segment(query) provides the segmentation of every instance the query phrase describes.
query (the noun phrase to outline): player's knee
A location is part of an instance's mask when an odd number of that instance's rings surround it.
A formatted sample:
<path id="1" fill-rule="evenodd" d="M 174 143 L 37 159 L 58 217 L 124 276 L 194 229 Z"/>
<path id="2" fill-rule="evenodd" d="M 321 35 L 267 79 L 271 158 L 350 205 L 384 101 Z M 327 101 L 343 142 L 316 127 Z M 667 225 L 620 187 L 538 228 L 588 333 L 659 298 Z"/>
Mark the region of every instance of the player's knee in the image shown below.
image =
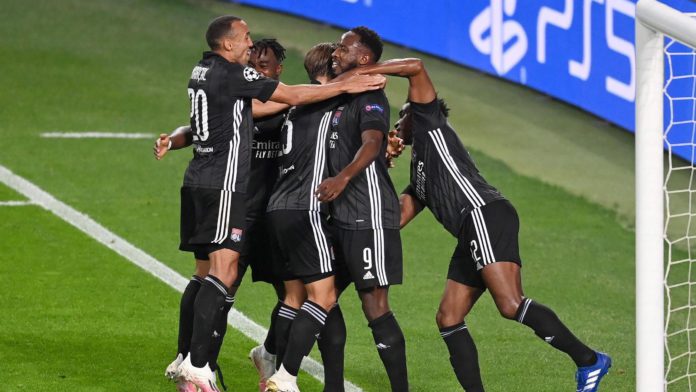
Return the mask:
<path id="1" fill-rule="evenodd" d="M 311 301 L 322 307 L 325 311 L 329 312 L 331 308 L 335 305 L 336 301 L 335 291 L 331 290 L 330 293 L 323 293 L 320 295 L 309 295 L 308 298 Z"/>
<path id="2" fill-rule="evenodd" d="M 293 292 L 287 291 L 283 303 L 288 306 L 295 309 L 299 309 L 306 299 L 306 294 L 304 291 L 300 292 Z"/>
<path id="3" fill-rule="evenodd" d="M 520 303 L 521 302 L 517 301 L 507 300 L 505 301 L 496 302 L 496 305 L 501 316 L 507 319 L 514 320 Z"/>
<path id="4" fill-rule="evenodd" d="M 362 301 L 362 308 L 365 315 L 368 320 L 372 320 L 376 319 L 390 311 L 389 305 L 387 299 L 376 296 L 370 295 L 365 295 L 361 297 Z"/>
<path id="5" fill-rule="evenodd" d="M 450 309 L 440 307 L 436 314 L 436 322 L 439 328 L 443 328 L 451 326 L 458 324 L 462 322 L 464 318 L 464 316 L 458 312 L 455 312 Z"/>

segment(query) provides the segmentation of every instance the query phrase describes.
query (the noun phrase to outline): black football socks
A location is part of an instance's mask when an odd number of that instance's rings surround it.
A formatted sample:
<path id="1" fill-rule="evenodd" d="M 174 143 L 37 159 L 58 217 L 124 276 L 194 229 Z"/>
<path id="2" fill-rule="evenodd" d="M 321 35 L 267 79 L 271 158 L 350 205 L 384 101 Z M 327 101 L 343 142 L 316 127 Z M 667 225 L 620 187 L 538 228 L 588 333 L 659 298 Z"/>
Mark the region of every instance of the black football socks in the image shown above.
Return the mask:
<path id="1" fill-rule="evenodd" d="M 270 325 L 267 333 L 266 338 L 263 344 L 266 352 L 273 355 L 277 355 L 276 342 L 276 335 L 275 337 L 276 330 L 275 325 L 278 317 L 278 313 L 283 303 L 282 301 L 278 301 L 271 314 Z"/>
<path id="2" fill-rule="evenodd" d="M 465 322 L 453 326 L 445 327 L 440 329 L 440 333 L 446 344 L 450 355 L 450 361 L 456 376 L 459 382 L 466 392 L 484 392 L 480 371 L 476 346 L 468 330 Z"/>
<path id="3" fill-rule="evenodd" d="M 205 366 L 209 361 L 210 348 L 212 335 L 221 314 L 224 310 L 226 305 L 225 299 L 228 293 L 226 286 L 218 279 L 212 275 L 208 275 L 205 279 L 196 297 L 194 308 L 194 318 L 190 352 L 191 360 L 192 365 L 199 368 Z"/>
<path id="4" fill-rule="evenodd" d="M 227 321 L 229 312 L 233 306 L 236 298 L 228 294 L 225 298 L 225 302 L 222 313 L 220 313 L 216 322 L 212 335 L 209 358 L 210 358 L 210 368 L 214 371 L 219 368 L 217 361 L 226 333 L 228 325 Z"/>
<path id="5" fill-rule="evenodd" d="M 182 295 L 180 303 L 179 325 L 178 344 L 178 353 L 182 354 L 182 357 L 186 357 L 189 352 L 193 328 L 194 308 L 195 299 L 203 282 L 203 278 L 193 275 Z"/>
<path id="6" fill-rule="evenodd" d="M 578 367 L 590 366 L 596 362 L 596 355 L 594 351 L 585 345 L 573 335 L 571 331 L 566 327 L 552 310 L 543 305 L 526 298 L 517 310 L 516 319 L 519 322 L 533 329 L 536 335 L 557 349 L 569 355 Z"/>
<path id="7" fill-rule="evenodd" d="M 407 370 L 405 348 L 405 339 L 397 321 L 392 312 L 388 312 L 367 324 L 372 330 L 373 337 L 378 350 L 379 355 L 384 365 L 391 384 L 391 388 L 393 392 L 403 392 L 408 391 L 408 387 Z"/>
<path id="8" fill-rule="evenodd" d="M 287 346 L 282 362 L 282 366 L 290 375 L 297 376 L 303 357 L 309 354 L 317 336 L 325 324 L 327 313 L 322 307 L 311 301 L 307 300 L 302 305 L 293 323 L 291 328 Z"/>
<path id="9" fill-rule="evenodd" d="M 276 365 L 276 370 L 280 367 L 286 350 L 291 329 L 293 322 L 296 317 L 299 310 L 291 307 L 283 303 L 282 303 L 278 310 L 278 316 L 276 319 L 274 327 L 275 331 Z"/>
<path id="10" fill-rule="evenodd" d="M 344 374 L 344 353 L 346 338 L 346 327 L 342 312 L 337 303 L 328 313 L 325 324 L 318 338 L 317 344 L 320 351 L 324 368 L 324 392 L 344 392 L 343 380 Z"/>

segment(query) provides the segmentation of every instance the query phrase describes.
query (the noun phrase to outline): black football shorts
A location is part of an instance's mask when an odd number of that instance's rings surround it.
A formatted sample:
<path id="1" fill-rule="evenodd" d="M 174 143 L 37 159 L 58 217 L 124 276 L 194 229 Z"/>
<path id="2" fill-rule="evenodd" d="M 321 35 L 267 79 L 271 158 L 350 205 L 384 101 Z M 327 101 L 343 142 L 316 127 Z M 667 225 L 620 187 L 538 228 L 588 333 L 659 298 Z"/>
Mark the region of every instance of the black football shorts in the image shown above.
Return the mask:
<path id="1" fill-rule="evenodd" d="M 217 189 L 181 187 L 180 250 L 192 252 L 199 258 L 220 249 L 229 249 L 242 253 L 246 235 L 246 194 Z"/>
<path id="2" fill-rule="evenodd" d="M 274 267 L 272 235 L 268 227 L 268 222 L 265 216 L 258 219 L 247 219 L 246 239 L 245 240 L 244 248 L 241 254 L 238 266 L 238 276 L 233 286 L 239 286 L 246 272 L 250 268 L 253 282 L 261 281 L 273 284 L 280 283 L 283 281 L 278 274 L 279 272 Z"/>
<path id="3" fill-rule="evenodd" d="M 336 227 L 331 229 L 334 235 L 335 243 L 337 264 L 348 271 L 349 275 L 357 290 L 369 289 L 375 287 L 384 287 L 402 283 L 403 273 L 403 266 L 401 240 L 399 230 L 395 229 L 379 229 L 349 230 Z"/>
<path id="4" fill-rule="evenodd" d="M 458 239 L 458 243 L 451 260 L 447 278 L 468 286 L 485 289 L 485 285 L 479 272 L 487 265 L 500 261 L 513 262 L 521 266 L 521 259 L 519 253 L 518 235 L 519 231 L 519 220 L 516 210 L 508 200 L 497 200 L 478 209 L 472 210 L 464 219 L 463 227 Z"/>
<path id="5" fill-rule="evenodd" d="M 284 277 L 285 280 L 300 279 L 306 284 L 334 275 L 334 255 L 332 238 L 327 228 L 326 217 L 318 211 L 296 210 L 276 210 L 268 212 L 267 217 L 278 251 L 274 255 L 277 264 L 285 268 L 287 272 Z"/>

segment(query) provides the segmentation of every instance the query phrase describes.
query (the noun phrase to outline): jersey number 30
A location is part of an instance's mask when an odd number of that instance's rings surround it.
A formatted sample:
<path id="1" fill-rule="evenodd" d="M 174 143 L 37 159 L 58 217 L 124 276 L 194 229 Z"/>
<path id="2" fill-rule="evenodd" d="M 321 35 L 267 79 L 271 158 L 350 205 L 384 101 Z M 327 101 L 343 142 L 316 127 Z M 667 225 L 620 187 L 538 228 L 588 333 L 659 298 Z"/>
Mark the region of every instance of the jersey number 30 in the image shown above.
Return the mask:
<path id="1" fill-rule="evenodd" d="M 208 106 L 207 97 L 205 91 L 199 89 L 196 92 L 194 89 L 188 88 L 188 94 L 191 102 L 190 117 L 194 126 L 193 129 L 200 141 L 205 141 L 209 138 L 208 123 Z"/>

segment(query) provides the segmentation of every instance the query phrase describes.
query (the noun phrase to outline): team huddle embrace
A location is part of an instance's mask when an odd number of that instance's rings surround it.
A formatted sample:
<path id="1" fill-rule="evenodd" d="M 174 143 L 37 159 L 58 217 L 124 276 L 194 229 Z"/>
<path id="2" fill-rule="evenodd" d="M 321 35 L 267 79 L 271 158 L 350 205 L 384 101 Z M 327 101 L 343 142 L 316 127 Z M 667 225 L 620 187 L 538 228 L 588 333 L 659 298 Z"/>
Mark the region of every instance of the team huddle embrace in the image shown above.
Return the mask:
<path id="1" fill-rule="evenodd" d="M 451 258 L 444 293 L 435 319 L 448 350 L 454 374 L 466 392 L 484 392 L 476 347 L 464 320 L 484 291 L 488 290 L 502 316 L 530 327 L 542 339 L 571 358 L 576 365 L 577 391 L 597 391 L 601 380 L 611 367 L 611 357 L 586 346 L 566 327 L 551 309 L 523 295 L 518 241 L 519 221 L 514 206 L 483 178 L 447 118 L 449 109 L 437 95 L 422 61 L 412 58 L 380 61 L 383 43 L 378 34 L 364 26 L 353 28 L 341 36 L 338 43 L 319 43 L 309 50 L 304 61 L 309 84 L 289 86 L 279 82 L 286 50 L 274 39 L 251 40 L 248 25 L 240 18 L 225 15 L 212 21 L 206 33 L 209 50 L 195 66 L 189 80 L 190 124 L 160 136 L 153 150 L 159 160 L 170 150 L 194 147 L 181 190 L 180 250 L 194 253 L 196 270 L 181 298 L 177 355 L 165 371 L 181 392 L 218 391 L 218 381 L 224 387 L 218 356 L 227 327 L 227 316 L 246 270 L 250 267 L 253 280 L 271 283 L 278 297 L 265 342 L 249 353 L 260 374 L 259 391 L 298 392 L 297 377 L 302 360 L 317 343 L 325 369 L 324 391 L 343 391 L 345 323 L 338 301 L 343 292 L 353 283 L 393 391 L 409 391 L 405 337 L 389 304 L 389 286 L 402 283 L 402 255 L 400 230 L 426 206 L 458 242 Z M 384 75 L 404 77 L 409 81 L 408 97 L 392 130 Z M 398 195 L 387 171 L 406 145 L 411 146 L 410 184 Z"/>

